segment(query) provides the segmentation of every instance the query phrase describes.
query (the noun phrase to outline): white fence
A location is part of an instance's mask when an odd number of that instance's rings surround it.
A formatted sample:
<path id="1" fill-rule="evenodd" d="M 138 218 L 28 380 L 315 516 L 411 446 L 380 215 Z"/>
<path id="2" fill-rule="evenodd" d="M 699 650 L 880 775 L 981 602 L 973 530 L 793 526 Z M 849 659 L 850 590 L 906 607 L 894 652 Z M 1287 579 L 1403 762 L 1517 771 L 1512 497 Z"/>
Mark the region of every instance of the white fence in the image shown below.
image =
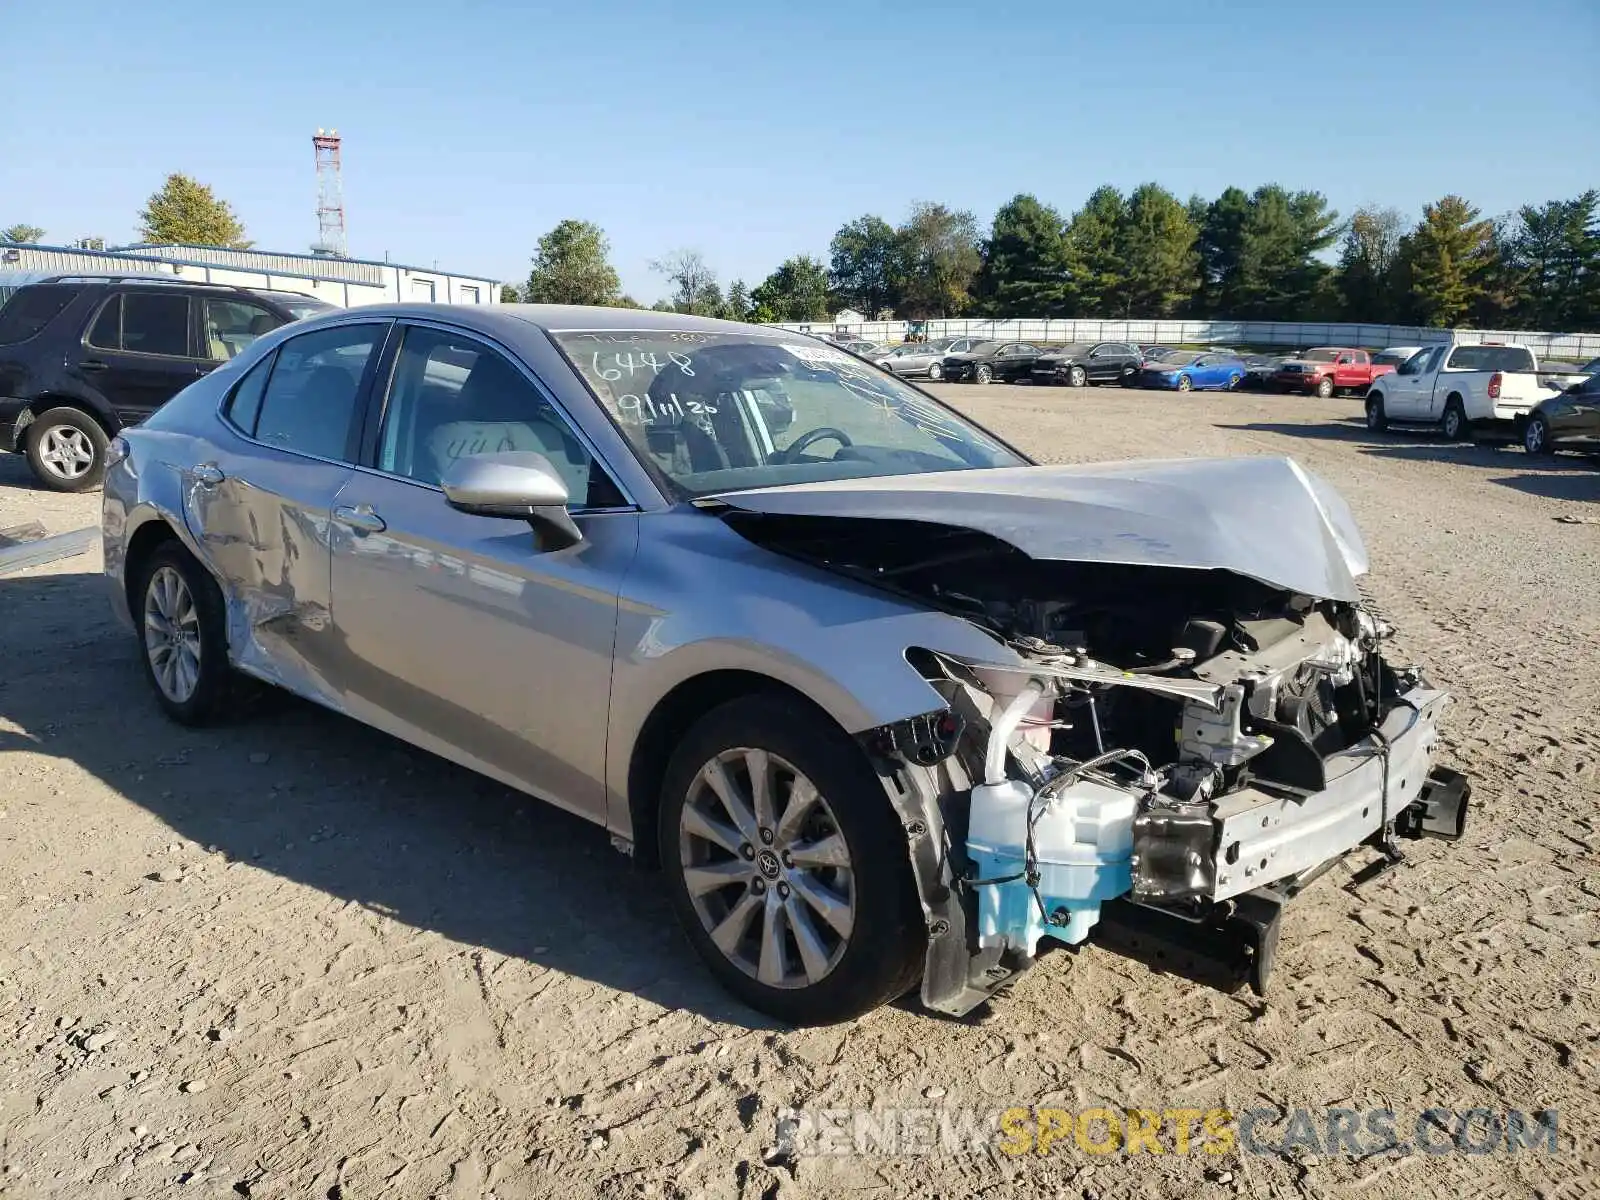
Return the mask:
<path id="1" fill-rule="evenodd" d="M 1203 320 L 1110 320 L 1021 318 L 1017 319 L 948 319 L 923 322 L 920 329 L 930 338 L 976 336 L 1001 340 L 1060 343 L 1107 341 L 1182 345 L 1277 346 L 1300 348 L 1325 345 L 1376 348 L 1451 343 L 1499 342 L 1526 345 L 1540 357 L 1585 362 L 1600 355 L 1600 333 L 1556 333 L 1433 328 L 1370 324 Z M 899 343 L 905 339 L 913 324 L 902 320 L 838 324 L 822 321 L 784 324 L 782 328 L 809 333 L 845 332 L 878 343 Z"/>

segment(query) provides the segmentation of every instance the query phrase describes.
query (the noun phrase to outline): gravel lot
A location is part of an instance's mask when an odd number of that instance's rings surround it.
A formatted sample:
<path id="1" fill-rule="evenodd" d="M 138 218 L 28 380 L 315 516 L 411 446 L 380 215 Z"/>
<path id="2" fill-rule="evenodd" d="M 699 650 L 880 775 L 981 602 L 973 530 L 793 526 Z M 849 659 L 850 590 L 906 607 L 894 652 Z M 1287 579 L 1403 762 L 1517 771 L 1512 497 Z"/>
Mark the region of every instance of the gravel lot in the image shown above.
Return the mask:
<path id="1" fill-rule="evenodd" d="M 908 1002 L 847 1026 L 790 1032 L 726 1000 L 682 941 L 653 878 L 630 869 L 598 830 L 344 720 L 287 700 L 237 726 L 193 734 L 164 721 L 147 695 L 129 638 L 112 625 L 91 556 L 0 581 L 0 1075 L 0 1195 L 69 1197 L 660 1196 L 1537 1196 L 1594 1195 L 1600 1160 L 1600 469 L 1581 459 L 1536 463 L 1515 450 L 1449 446 L 1426 434 L 1370 438 L 1353 400 L 947 386 L 942 393 L 1046 461 L 1225 454 L 1290 454 L 1344 489 L 1373 550 L 1372 594 L 1408 652 L 1457 693 L 1445 758 L 1472 774 L 1477 811 L 1462 844 L 1411 843 L 1409 864 L 1354 895 L 1341 867 L 1290 907 L 1268 1001 L 1212 993 L 1096 948 L 1050 955 L 1006 996 L 963 1023 L 931 1018 Z M 1560 1109 L 1560 1155 L 1087 1155 L 1063 1141 L 1050 1156 L 926 1154 L 788 1160 L 772 1154 L 780 1108 L 1086 1106 L 1391 1108 L 1404 1135 L 1425 1108 Z M 98 499 L 34 492 L 20 458 L 0 455 L 0 527 L 40 518 L 54 533 L 98 521 Z"/>

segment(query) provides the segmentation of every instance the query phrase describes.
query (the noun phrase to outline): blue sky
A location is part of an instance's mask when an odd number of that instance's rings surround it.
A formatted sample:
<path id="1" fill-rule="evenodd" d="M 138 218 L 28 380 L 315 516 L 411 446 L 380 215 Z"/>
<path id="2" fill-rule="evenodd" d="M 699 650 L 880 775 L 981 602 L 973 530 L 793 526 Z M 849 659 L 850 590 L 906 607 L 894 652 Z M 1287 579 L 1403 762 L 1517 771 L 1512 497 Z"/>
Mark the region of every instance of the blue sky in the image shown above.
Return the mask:
<path id="1" fill-rule="evenodd" d="M 1456 191 L 1490 214 L 1600 186 L 1600 5 L 1591 0 L 1196 3 L 873 3 L 588 0 L 561 4 L 276 2 L 270 5 L 63 1 L 11 5 L 6 20 L 8 109 L 0 152 L 0 223 L 37 223 L 57 242 L 92 234 L 129 242 L 142 204 L 170 170 L 195 175 L 232 203 L 260 247 L 303 251 L 316 237 L 312 131 L 336 126 L 343 136 L 350 253 L 521 280 L 537 237 L 564 216 L 594 220 L 606 230 L 626 289 L 647 303 L 668 290 L 648 262 L 678 247 L 699 248 L 722 277 L 755 283 L 793 252 L 822 255 L 839 224 L 869 211 L 897 222 L 916 199 L 973 209 L 986 225 L 998 204 L 1025 190 L 1069 213 L 1102 181 L 1127 188 L 1153 178 L 1183 197 L 1270 182 L 1321 189 L 1342 213 L 1366 202 L 1396 206 L 1413 217 L 1425 202 Z"/>

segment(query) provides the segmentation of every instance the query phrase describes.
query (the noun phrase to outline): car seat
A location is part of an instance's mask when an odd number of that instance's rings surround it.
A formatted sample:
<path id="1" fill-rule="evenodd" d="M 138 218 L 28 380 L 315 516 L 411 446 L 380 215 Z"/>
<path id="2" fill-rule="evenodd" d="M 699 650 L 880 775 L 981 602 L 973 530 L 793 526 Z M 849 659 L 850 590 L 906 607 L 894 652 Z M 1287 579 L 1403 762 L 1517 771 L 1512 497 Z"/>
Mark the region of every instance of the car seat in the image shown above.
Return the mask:
<path id="1" fill-rule="evenodd" d="M 436 484 L 452 464 L 464 457 L 507 451 L 533 451 L 542 454 L 579 498 L 587 477 L 588 457 L 551 408 L 520 375 L 496 356 L 485 354 L 477 359 L 448 412 L 437 415 L 448 417 L 425 433 L 419 427 L 418 438 L 428 449 L 424 460 L 417 463 L 416 478 Z M 431 466 L 431 475 L 423 474 Z"/>

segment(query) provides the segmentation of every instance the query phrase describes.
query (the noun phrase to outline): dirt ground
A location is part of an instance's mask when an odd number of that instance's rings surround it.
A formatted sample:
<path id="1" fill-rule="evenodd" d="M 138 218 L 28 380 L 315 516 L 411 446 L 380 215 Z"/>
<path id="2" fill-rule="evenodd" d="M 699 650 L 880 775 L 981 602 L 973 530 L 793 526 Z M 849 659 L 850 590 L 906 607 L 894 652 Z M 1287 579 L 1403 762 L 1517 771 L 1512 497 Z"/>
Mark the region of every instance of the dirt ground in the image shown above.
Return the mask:
<path id="1" fill-rule="evenodd" d="M 194 733 L 165 722 L 146 692 L 130 639 L 111 622 L 94 555 L 0 580 L 0 1196 L 13 1197 L 655 1197 L 1142 1196 L 1580 1197 L 1600 1190 L 1600 469 L 1581 459 L 1536 463 L 1515 450 L 1446 445 L 1429 435 L 1368 436 L 1354 401 L 997 387 L 941 390 L 1043 460 L 1288 453 L 1342 488 L 1364 526 L 1374 558 L 1370 591 L 1408 653 L 1460 697 L 1447 722 L 1445 759 L 1471 773 L 1477 807 L 1463 843 L 1408 843 L 1409 863 L 1354 895 L 1342 866 L 1290 906 L 1269 998 L 1229 997 L 1095 948 L 1048 955 L 1005 996 L 964 1022 L 934 1018 L 907 1001 L 846 1026 L 788 1031 L 743 1010 L 713 986 L 677 930 L 656 881 L 613 853 L 603 832 L 338 717 L 289 701 L 234 727 Z M 1424 1109 L 1559 1110 L 1559 1153 L 1370 1155 L 1307 1152 L 1093 1156 L 1063 1140 L 1048 1157 L 943 1151 L 796 1158 L 774 1150 L 782 1110 L 1082 1108 L 1393 1109 L 1403 1139 Z M 54 533 L 98 521 L 98 496 L 59 497 L 32 490 L 20 459 L 0 455 L 0 527 L 40 518 Z"/>

